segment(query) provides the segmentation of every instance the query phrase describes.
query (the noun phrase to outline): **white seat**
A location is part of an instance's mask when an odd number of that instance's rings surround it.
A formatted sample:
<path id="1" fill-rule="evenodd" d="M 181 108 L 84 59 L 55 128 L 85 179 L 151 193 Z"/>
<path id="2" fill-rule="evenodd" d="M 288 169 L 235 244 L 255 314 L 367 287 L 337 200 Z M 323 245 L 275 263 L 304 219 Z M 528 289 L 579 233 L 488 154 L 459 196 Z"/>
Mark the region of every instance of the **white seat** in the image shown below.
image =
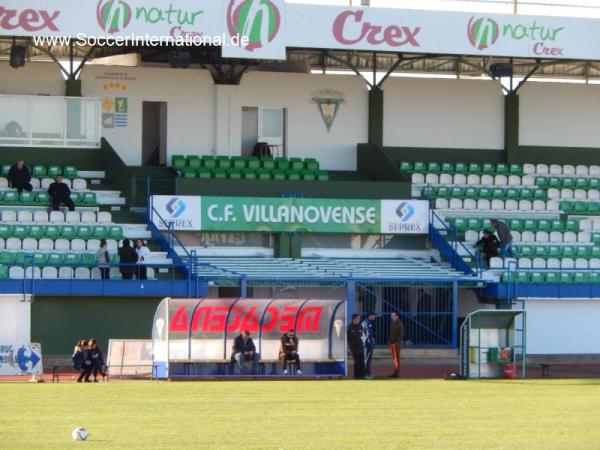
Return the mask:
<path id="1" fill-rule="evenodd" d="M 546 201 L 542 200 L 534 200 L 532 205 L 532 209 L 537 212 L 540 211 L 545 211 L 546 209 Z"/>
<path id="2" fill-rule="evenodd" d="M 118 244 L 116 240 L 112 239 L 108 239 L 107 242 L 107 246 L 110 252 L 116 252 L 118 249 Z"/>
<path id="3" fill-rule="evenodd" d="M 505 201 L 505 209 L 508 211 L 515 211 L 519 209 L 518 201 L 516 200 L 510 199 Z"/>
<path id="4" fill-rule="evenodd" d="M 520 200 L 519 203 L 519 210 L 526 212 L 531 211 L 532 209 L 532 205 L 531 201 L 527 200 Z"/>
<path id="5" fill-rule="evenodd" d="M 5 222 L 16 222 L 17 220 L 17 215 L 16 211 L 8 210 L 2 212 L 2 221 Z"/>
<path id="6" fill-rule="evenodd" d="M 425 183 L 428 185 L 437 185 L 439 182 L 439 178 L 437 174 L 429 173 L 428 173 L 425 178 Z"/>
<path id="7" fill-rule="evenodd" d="M 29 266 L 25 268 L 25 278 L 28 279 L 32 279 L 30 278 L 36 279 L 40 279 L 41 277 L 41 269 L 38 267 L 33 267 Z"/>
<path id="8" fill-rule="evenodd" d="M 60 267 L 58 271 L 58 278 L 61 279 L 72 279 L 73 277 L 73 269 L 70 267 Z"/>
<path id="9" fill-rule="evenodd" d="M 52 239 L 46 238 L 41 238 L 38 243 L 38 249 L 41 251 L 52 251 L 54 248 L 54 242 Z"/>
<path id="10" fill-rule="evenodd" d="M 587 199 L 596 201 L 600 200 L 600 190 L 592 189 L 591 189 L 587 191 Z"/>
<path id="11" fill-rule="evenodd" d="M 97 215 L 97 222 L 103 224 L 107 224 L 112 222 L 112 217 L 110 212 L 98 212 Z"/>
<path id="12" fill-rule="evenodd" d="M 484 186 L 493 186 L 494 184 L 494 178 L 493 176 L 488 174 L 485 174 L 481 176 L 480 180 L 480 184 Z"/>
<path id="13" fill-rule="evenodd" d="M 563 241 L 563 232 L 553 231 L 550 234 L 550 242 L 553 243 L 562 243 Z"/>
<path id="14" fill-rule="evenodd" d="M 577 200 L 586 200 L 588 195 L 587 191 L 582 189 L 576 189 L 574 192 L 574 199 Z"/>
<path id="15" fill-rule="evenodd" d="M 532 268 L 535 269 L 545 269 L 546 267 L 546 260 L 543 258 L 534 258 L 532 264 Z"/>
<path id="16" fill-rule="evenodd" d="M 490 260 L 490 269 L 502 269 L 504 266 L 504 262 L 502 258 L 498 257 L 492 257 Z"/>
<path id="17" fill-rule="evenodd" d="M 460 199 L 451 198 L 449 202 L 449 208 L 452 210 L 459 210 L 463 208 L 463 201 Z"/>
<path id="18" fill-rule="evenodd" d="M 521 232 L 517 231 L 511 231 L 511 233 L 513 237 L 513 241 L 516 242 L 520 242 L 521 240 Z"/>
<path id="19" fill-rule="evenodd" d="M 589 266 L 588 261 L 587 259 L 583 258 L 576 258 L 575 263 L 575 268 L 578 269 L 582 269 L 587 270 Z"/>
<path id="20" fill-rule="evenodd" d="M 474 243 L 479 240 L 479 231 L 469 230 L 465 232 L 465 241 L 469 243 Z"/>
<path id="21" fill-rule="evenodd" d="M 70 243 L 67 239 L 59 238 L 54 243 L 54 249 L 57 251 L 69 251 L 70 249 Z"/>
<path id="22" fill-rule="evenodd" d="M 63 178 L 62 181 L 65 184 L 69 187 L 70 190 L 72 187 L 72 182 L 71 180 L 67 178 Z"/>
<path id="23" fill-rule="evenodd" d="M 535 242 L 535 235 L 533 232 L 529 231 L 523 231 L 521 234 L 521 242 L 524 243 L 530 243 Z"/>
<path id="24" fill-rule="evenodd" d="M 95 212 L 90 211 L 85 211 L 81 213 L 81 215 L 80 219 L 82 223 L 94 223 L 97 221 Z"/>
<path id="25" fill-rule="evenodd" d="M 571 258 L 563 258 L 560 260 L 561 264 L 561 269 L 574 269 L 575 267 L 575 261 Z"/>
<path id="26" fill-rule="evenodd" d="M 453 184 L 455 185 L 459 185 L 461 186 L 466 185 L 467 181 L 467 177 L 463 174 L 455 174 L 453 180 Z"/>
<path id="27" fill-rule="evenodd" d="M 600 220 L 594 220 L 593 223 L 593 230 L 596 231 L 600 231 Z"/>
<path id="28" fill-rule="evenodd" d="M 439 184 L 442 185 L 452 185 L 453 181 L 452 182 L 453 178 L 451 174 L 444 173 L 439 175 Z"/>
<path id="29" fill-rule="evenodd" d="M 535 242 L 541 243 L 545 243 L 549 242 L 549 236 L 548 232 L 544 231 L 539 231 L 535 233 Z"/>
<path id="30" fill-rule="evenodd" d="M 37 178 L 32 178 L 30 181 L 31 184 L 33 189 L 35 190 L 39 190 L 41 187 L 41 181 Z"/>
<path id="31" fill-rule="evenodd" d="M 91 269 L 91 279 L 97 280 L 101 279 L 101 274 L 99 268 L 95 267 Z"/>
<path id="32" fill-rule="evenodd" d="M 147 278 L 150 279 L 155 279 L 155 269 L 151 267 L 148 267 L 147 270 Z"/>
<path id="33" fill-rule="evenodd" d="M 435 201 L 435 209 L 448 209 L 449 205 L 448 199 L 442 198 L 437 198 Z"/>
<path id="34" fill-rule="evenodd" d="M 518 260 L 515 258 L 505 258 L 504 261 L 504 267 L 508 269 L 516 269 L 518 266 Z"/>
<path id="35" fill-rule="evenodd" d="M 561 189 L 560 199 L 570 200 L 574 198 L 574 193 L 572 189 L 564 188 L 566 189 Z"/>
<path id="36" fill-rule="evenodd" d="M 576 243 L 577 241 L 577 234 L 574 232 L 566 231 L 568 232 L 563 233 L 563 242 L 566 243 Z"/>
<path id="37" fill-rule="evenodd" d="M 508 185 L 511 186 L 520 186 L 521 184 L 521 176 L 515 175 L 510 175 L 508 178 Z"/>
<path id="38" fill-rule="evenodd" d="M 508 177 L 504 175 L 496 175 L 494 178 L 494 185 L 499 186 L 504 186 L 508 185 Z"/>
<path id="39" fill-rule="evenodd" d="M 5 245 L 6 243 L 4 238 L 0 238 L 0 250 L 4 250 L 5 249 Z"/>
<path id="40" fill-rule="evenodd" d="M 49 221 L 52 223 L 64 223 L 65 219 L 65 214 L 61 211 L 52 211 L 50 212 Z"/>
<path id="41" fill-rule="evenodd" d="M 475 210 L 477 207 L 477 201 L 473 199 L 465 199 L 463 203 L 463 209 L 468 210 Z"/>
<path id="42" fill-rule="evenodd" d="M 487 211 L 491 209 L 491 205 L 489 200 L 487 199 L 478 199 L 477 202 L 477 209 L 483 211 Z"/>
<path id="43" fill-rule="evenodd" d="M 31 211 L 26 210 L 22 210 L 17 213 L 17 221 L 20 222 L 33 222 L 33 215 Z"/>
<path id="44" fill-rule="evenodd" d="M 34 218 L 34 222 L 39 223 L 47 223 L 49 219 L 48 212 L 46 211 L 36 211 L 35 210 L 33 220 Z"/>
<path id="45" fill-rule="evenodd" d="M 549 188 L 547 192 L 548 198 L 551 199 L 559 199 L 560 197 L 560 190 L 556 188 Z"/>
<path id="46" fill-rule="evenodd" d="M 593 229 L 593 221 L 591 218 L 587 218 L 580 221 L 579 222 L 579 229 L 582 231 L 589 231 Z"/>
<path id="47" fill-rule="evenodd" d="M 561 264 L 559 259 L 557 258 L 550 258 L 546 261 L 546 265 L 547 269 L 560 269 Z"/>
<path id="48" fill-rule="evenodd" d="M 87 251 L 96 253 L 99 249 L 100 244 L 100 240 L 96 239 L 89 239 L 86 244 L 87 244 Z"/>
<path id="49" fill-rule="evenodd" d="M 589 269 L 600 269 L 600 258 L 591 258 L 589 261 Z"/>
<path id="50" fill-rule="evenodd" d="M 22 243 L 22 249 L 26 251 L 33 251 L 38 250 L 38 242 L 36 239 L 30 238 L 25 238 Z"/>
<path id="51" fill-rule="evenodd" d="M 549 169 L 548 165 L 544 164 L 537 164 L 536 166 L 535 173 L 538 175 L 545 175 L 549 174 Z"/>
<path id="52" fill-rule="evenodd" d="M 524 164 L 523 167 L 523 173 L 527 175 L 532 174 L 534 174 L 536 171 L 535 165 L 531 164 Z"/>
<path id="53" fill-rule="evenodd" d="M 41 181 L 41 189 L 44 190 L 48 190 L 49 186 L 55 181 L 51 178 L 43 178 Z"/>
<path id="54" fill-rule="evenodd" d="M 87 183 L 85 179 L 77 178 L 76 177 L 73 181 L 72 186 L 73 190 L 79 191 L 88 189 L 87 188 Z"/>
<path id="55" fill-rule="evenodd" d="M 74 251 L 80 251 L 82 252 L 86 250 L 86 242 L 82 239 L 73 239 L 71 242 L 71 250 Z"/>
<path id="56" fill-rule="evenodd" d="M 577 242 L 580 243 L 589 243 L 593 240 L 592 239 L 591 233 L 590 233 L 586 231 L 582 231 L 577 234 Z"/>
<path id="57" fill-rule="evenodd" d="M 412 173 L 411 180 L 412 184 L 424 184 L 425 182 L 425 178 L 423 174 L 418 173 L 414 173 L 413 175 Z"/>
<path id="58" fill-rule="evenodd" d="M 526 175 L 521 177 L 521 185 L 525 187 L 531 187 L 535 186 L 535 176 L 531 175 Z"/>
<path id="59" fill-rule="evenodd" d="M 67 211 L 65 217 L 65 222 L 68 223 L 79 223 L 80 221 L 80 215 L 78 212 L 74 211 Z"/>
<path id="60" fill-rule="evenodd" d="M 9 278 L 12 279 L 23 279 L 24 277 L 24 270 L 22 267 L 14 266 L 9 268 Z"/>
<path id="61" fill-rule="evenodd" d="M 577 173 L 576 172 L 575 166 L 571 165 L 564 165 L 562 171 L 563 175 L 568 176 L 573 176 Z"/>
<path id="62" fill-rule="evenodd" d="M 504 211 L 505 209 L 505 204 L 504 200 L 498 199 L 493 199 L 491 205 L 491 209 L 495 211 Z"/>
<path id="63" fill-rule="evenodd" d="M 589 175 L 592 176 L 599 176 L 600 174 L 600 166 L 598 165 L 591 165 L 589 168 Z"/>
<path id="64" fill-rule="evenodd" d="M 560 165 L 555 164 L 551 164 L 549 168 L 549 171 L 550 175 L 562 175 L 562 166 Z"/>
<path id="65" fill-rule="evenodd" d="M 20 250 L 21 248 L 21 240 L 17 238 L 11 237 L 6 240 L 6 250 Z"/>
<path id="66" fill-rule="evenodd" d="M 57 268 L 53 267 L 44 267 L 42 270 L 42 278 L 45 279 L 55 279 L 58 277 L 58 273 Z"/>
<path id="67" fill-rule="evenodd" d="M 75 278 L 78 279 L 90 279 L 90 272 L 89 268 L 83 267 L 77 267 L 75 270 Z"/>
<path id="68" fill-rule="evenodd" d="M 560 203 L 556 200 L 550 200 L 546 202 L 546 211 L 559 211 L 560 209 Z"/>
<path id="69" fill-rule="evenodd" d="M 521 269 L 531 269 L 532 267 L 532 260 L 529 258 L 523 257 L 518 259 L 518 267 Z"/>
<path id="70" fill-rule="evenodd" d="M 480 176 L 475 174 L 469 174 L 467 177 L 467 184 L 471 186 L 480 185 Z"/>
<path id="71" fill-rule="evenodd" d="M 0 177 L 0 188 L 4 189 L 8 188 L 8 182 L 7 178 L 3 177 Z"/>
<path id="72" fill-rule="evenodd" d="M 589 175 L 589 171 L 588 166 L 582 165 L 577 165 L 575 171 L 577 176 L 587 176 Z"/>

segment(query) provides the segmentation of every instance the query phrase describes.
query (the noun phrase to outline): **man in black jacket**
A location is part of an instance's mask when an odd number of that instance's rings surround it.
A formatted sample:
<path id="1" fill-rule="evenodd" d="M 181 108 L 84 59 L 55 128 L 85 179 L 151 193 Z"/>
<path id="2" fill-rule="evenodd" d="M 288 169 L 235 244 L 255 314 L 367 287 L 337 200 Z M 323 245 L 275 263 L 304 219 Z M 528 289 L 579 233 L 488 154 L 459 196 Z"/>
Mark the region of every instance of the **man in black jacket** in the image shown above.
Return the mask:
<path id="1" fill-rule="evenodd" d="M 135 250 L 131 247 L 129 239 L 123 239 L 123 245 L 118 250 L 120 261 L 120 271 L 122 275 L 122 279 L 127 280 L 131 280 L 136 270 L 136 262 L 137 264 L 138 256 Z"/>
<path id="2" fill-rule="evenodd" d="M 491 258 L 498 256 L 499 252 L 498 252 L 500 245 L 498 238 L 487 229 L 484 229 L 482 237 L 472 246 L 475 248 L 479 247 L 481 252 L 488 267 L 490 263 Z"/>
<path id="3" fill-rule="evenodd" d="M 30 182 L 31 180 L 31 174 L 23 159 L 20 159 L 16 164 L 11 167 L 8 174 L 8 180 L 11 187 L 15 189 L 20 193 L 24 190 L 31 192 L 33 188 Z"/>
<path id="4" fill-rule="evenodd" d="M 74 211 L 75 207 L 74 202 L 70 199 L 71 192 L 68 186 L 64 183 L 62 183 L 62 176 L 58 175 L 55 179 L 54 183 L 50 184 L 48 191 L 48 193 L 51 199 L 52 207 L 53 211 L 58 211 L 61 204 L 63 204 L 68 207 L 69 211 Z"/>
<path id="5" fill-rule="evenodd" d="M 500 242 L 500 255 L 503 259 L 508 257 L 513 258 L 515 257 L 512 247 L 513 237 L 508 226 L 507 227 L 506 223 L 497 219 L 492 219 L 491 222 L 492 226 L 496 229 L 496 233 Z"/>
<path id="6" fill-rule="evenodd" d="M 236 361 L 241 373 L 244 373 L 245 361 L 252 361 L 252 374 L 256 374 L 260 357 L 256 350 L 256 348 L 248 330 L 246 330 L 234 339 L 232 354 L 232 364 Z"/>
<path id="7" fill-rule="evenodd" d="M 364 337 L 363 328 L 361 324 L 360 315 L 356 314 L 352 314 L 352 323 L 347 328 L 347 336 L 348 346 L 352 354 L 354 362 L 354 379 L 364 379 L 365 367 L 364 344 Z"/>
<path id="8" fill-rule="evenodd" d="M 291 329 L 281 337 L 281 341 L 279 355 L 279 359 L 282 363 L 282 368 L 285 375 L 288 375 L 287 362 L 290 361 L 295 361 L 296 371 L 296 375 L 303 375 L 300 366 L 300 359 L 298 351 L 299 342 L 294 329 Z"/>

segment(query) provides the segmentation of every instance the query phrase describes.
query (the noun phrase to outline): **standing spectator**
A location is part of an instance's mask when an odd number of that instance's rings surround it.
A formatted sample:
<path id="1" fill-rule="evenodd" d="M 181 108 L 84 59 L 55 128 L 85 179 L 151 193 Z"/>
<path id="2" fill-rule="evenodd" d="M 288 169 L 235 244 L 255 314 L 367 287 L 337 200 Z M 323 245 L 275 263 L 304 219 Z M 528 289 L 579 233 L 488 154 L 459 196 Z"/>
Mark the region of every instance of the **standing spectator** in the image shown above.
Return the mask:
<path id="1" fill-rule="evenodd" d="M 102 239 L 100 242 L 100 246 L 97 252 L 96 257 L 99 269 L 101 274 L 101 278 L 104 280 L 110 279 L 110 256 L 108 251 L 108 247 L 106 239 Z"/>
<path id="2" fill-rule="evenodd" d="M 394 311 L 391 315 L 390 332 L 388 341 L 393 360 L 394 371 L 388 378 L 399 378 L 400 360 L 400 350 L 404 334 L 404 326 L 400 319 L 399 313 Z"/>
<path id="3" fill-rule="evenodd" d="M 373 379 L 371 368 L 373 353 L 375 345 L 375 324 L 376 314 L 373 312 L 369 312 L 366 318 L 362 323 L 364 342 L 364 351 L 365 355 L 364 366 L 364 378 L 369 379 Z"/>
<path id="4" fill-rule="evenodd" d="M 96 383 L 98 382 L 97 377 L 99 372 L 103 379 L 104 377 L 104 366 L 105 366 L 102 352 L 98 346 L 95 339 L 92 338 L 88 341 L 91 360 L 91 365 L 93 372 L 93 382 Z"/>
<path id="5" fill-rule="evenodd" d="M 364 335 L 359 314 L 352 314 L 351 323 L 347 328 L 347 337 L 348 347 L 353 356 L 354 364 L 354 379 L 364 379 L 365 373 L 365 364 Z"/>
<path id="6" fill-rule="evenodd" d="M 291 329 L 281 337 L 281 340 L 279 354 L 279 359 L 282 363 L 282 367 L 284 375 L 288 375 L 287 364 L 288 361 L 295 361 L 297 375 L 302 375 L 302 371 L 300 369 L 300 359 L 298 351 L 299 346 L 299 342 L 294 329 Z"/>
<path id="7" fill-rule="evenodd" d="M 473 245 L 473 248 L 479 248 L 484 257 L 486 264 L 489 268 L 491 258 L 498 256 L 499 252 L 500 242 L 497 237 L 493 234 L 488 229 L 484 229 L 482 237 Z"/>
<path id="8" fill-rule="evenodd" d="M 73 355 L 72 354 L 72 359 L 74 367 L 80 374 L 76 382 L 82 382 L 85 374 L 84 369 L 83 341 L 80 340 L 76 342 Z"/>
<path id="9" fill-rule="evenodd" d="M 89 379 L 93 369 L 92 364 L 92 353 L 88 341 L 82 341 L 81 350 L 82 350 L 83 366 L 82 372 L 78 380 L 79 383 L 82 380 L 87 383 L 87 382 L 91 382 Z"/>
<path id="10" fill-rule="evenodd" d="M 260 357 L 256 351 L 256 347 L 252 339 L 248 330 L 246 330 L 234 339 L 232 355 L 232 362 L 236 361 L 241 373 L 244 372 L 245 361 L 252 361 L 252 374 L 257 374 L 258 365 Z"/>
<path id="11" fill-rule="evenodd" d="M 31 180 L 31 174 L 29 168 L 25 164 L 24 160 L 20 159 L 17 163 L 10 168 L 8 175 L 8 181 L 11 187 L 15 189 L 20 193 L 24 190 L 31 192 L 33 188 L 30 182 Z"/>
<path id="12" fill-rule="evenodd" d="M 53 211 L 58 211 L 61 204 L 63 204 L 68 207 L 69 211 L 74 211 L 75 207 L 74 202 L 70 199 L 71 192 L 69 188 L 66 184 L 62 182 L 63 176 L 57 175 L 54 183 L 50 184 L 48 191 L 48 193 L 51 199 L 52 207 Z"/>
<path id="13" fill-rule="evenodd" d="M 136 270 L 136 265 L 138 258 L 136 251 L 131 247 L 129 239 L 124 239 L 122 246 L 118 250 L 120 261 L 120 272 L 124 280 L 129 280 L 133 279 L 134 274 Z"/>
<path id="14" fill-rule="evenodd" d="M 500 242 L 500 256 L 503 258 L 509 257 L 514 259 L 514 253 L 512 247 L 513 237 L 507 225 L 503 222 L 496 219 L 492 219 L 491 222 L 492 226 L 496 229 L 496 233 Z"/>
<path id="15" fill-rule="evenodd" d="M 147 269 L 146 265 L 148 260 L 150 256 L 150 252 L 148 248 L 142 239 L 138 239 L 136 242 L 137 264 L 138 264 L 137 269 L 137 279 L 147 280 Z"/>

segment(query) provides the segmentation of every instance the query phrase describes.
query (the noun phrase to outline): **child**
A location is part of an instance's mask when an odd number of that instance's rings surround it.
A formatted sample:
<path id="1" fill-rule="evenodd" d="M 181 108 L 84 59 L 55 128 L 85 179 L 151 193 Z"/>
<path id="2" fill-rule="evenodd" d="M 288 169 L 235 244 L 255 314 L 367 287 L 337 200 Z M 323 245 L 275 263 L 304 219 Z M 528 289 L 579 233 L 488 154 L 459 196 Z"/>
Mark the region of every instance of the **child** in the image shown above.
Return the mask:
<path id="1" fill-rule="evenodd" d="M 77 341 L 74 348 L 74 352 L 72 356 L 72 359 L 74 367 L 80 374 L 76 382 L 82 382 L 85 374 L 84 367 L 83 341 Z"/>

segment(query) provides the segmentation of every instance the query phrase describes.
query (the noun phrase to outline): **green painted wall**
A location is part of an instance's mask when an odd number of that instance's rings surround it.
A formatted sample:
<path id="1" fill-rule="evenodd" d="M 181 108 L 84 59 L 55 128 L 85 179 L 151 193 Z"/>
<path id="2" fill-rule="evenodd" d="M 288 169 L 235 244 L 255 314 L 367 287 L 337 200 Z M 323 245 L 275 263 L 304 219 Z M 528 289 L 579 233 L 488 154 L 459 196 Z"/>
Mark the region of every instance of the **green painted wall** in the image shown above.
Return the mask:
<path id="1" fill-rule="evenodd" d="M 95 337 L 105 353 L 108 349 L 108 339 L 113 338 L 151 339 L 152 323 L 155 310 L 162 298 L 131 298 L 73 297 L 69 298 L 51 297 L 36 297 L 31 309 L 31 332 L 33 342 L 41 342 L 44 354 L 51 355 L 71 355 L 74 343 L 78 339 Z"/>
<path id="2" fill-rule="evenodd" d="M 103 167 L 100 149 L 53 148 L 29 147 L 1 147 L 0 154 L 0 164 L 14 164 L 17 160 L 22 158 L 29 164 L 36 164 L 49 165 L 53 164 L 64 165 L 73 165 L 81 170 L 98 170 Z"/>
<path id="3" fill-rule="evenodd" d="M 441 162 L 491 162 L 493 163 L 505 161 L 505 151 L 501 149 L 496 150 L 484 149 L 441 148 L 398 147 L 383 147 L 383 151 L 388 155 L 390 159 L 397 162 L 402 160 L 411 161 L 419 161 L 428 162 L 432 161 Z"/>

